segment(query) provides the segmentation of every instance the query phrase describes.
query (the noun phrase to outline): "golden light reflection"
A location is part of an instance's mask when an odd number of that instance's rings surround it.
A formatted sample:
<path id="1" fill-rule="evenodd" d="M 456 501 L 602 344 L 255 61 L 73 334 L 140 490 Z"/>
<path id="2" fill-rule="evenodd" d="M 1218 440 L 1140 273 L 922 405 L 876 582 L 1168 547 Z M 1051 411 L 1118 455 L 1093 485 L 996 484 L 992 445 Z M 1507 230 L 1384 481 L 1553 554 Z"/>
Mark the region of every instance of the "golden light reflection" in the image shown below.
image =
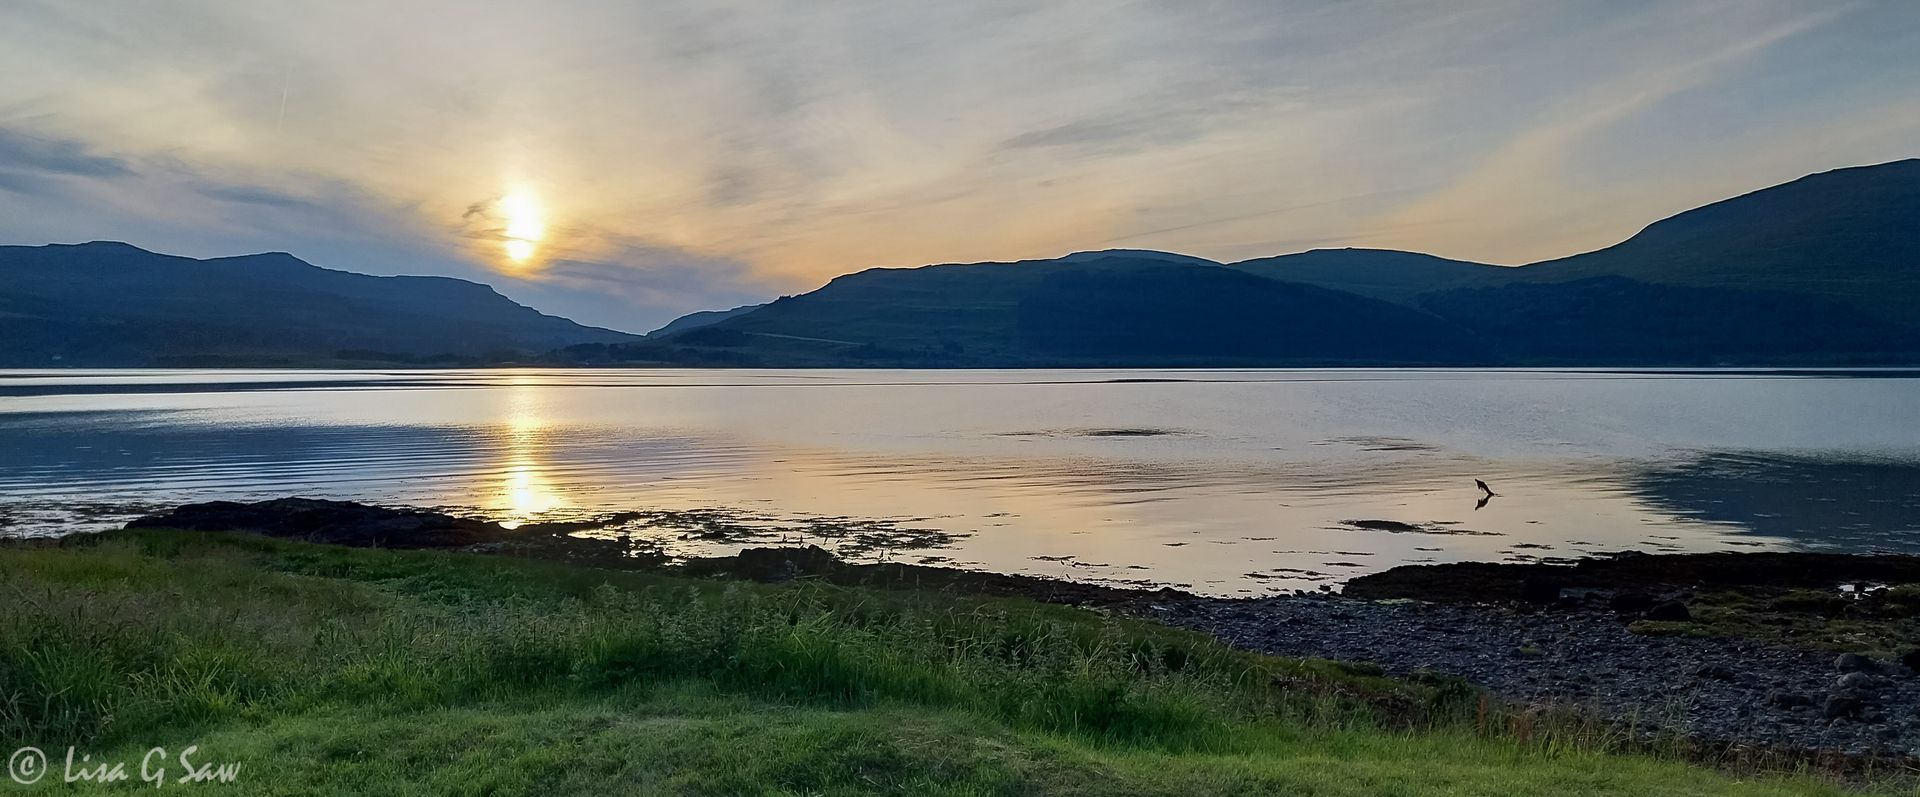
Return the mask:
<path id="1" fill-rule="evenodd" d="M 504 196 L 498 203 L 498 209 L 506 220 L 504 247 L 507 257 L 514 262 L 523 264 L 533 259 L 537 251 L 537 244 L 545 236 L 546 226 L 538 198 L 530 192 L 522 189 Z"/>
<path id="2" fill-rule="evenodd" d="M 555 490 L 542 459 L 548 424 L 540 411 L 539 388 L 524 383 L 524 377 L 515 376 L 508 392 L 508 403 L 504 420 L 506 456 L 502 471 L 502 482 L 491 510 L 501 514 L 501 526 L 514 528 L 562 508 L 567 503 Z"/>

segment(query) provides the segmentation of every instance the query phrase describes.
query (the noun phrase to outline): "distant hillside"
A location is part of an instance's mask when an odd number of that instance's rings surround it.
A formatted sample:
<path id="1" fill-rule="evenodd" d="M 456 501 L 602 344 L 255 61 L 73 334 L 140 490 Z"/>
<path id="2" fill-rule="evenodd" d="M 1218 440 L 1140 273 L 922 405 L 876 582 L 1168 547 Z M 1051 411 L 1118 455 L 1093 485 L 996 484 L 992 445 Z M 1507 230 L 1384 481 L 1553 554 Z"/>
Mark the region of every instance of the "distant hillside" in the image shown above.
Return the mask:
<path id="1" fill-rule="evenodd" d="M 832 358 L 859 347 L 896 353 L 924 353 L 980 363 L 1016 362 L 1026 357 L 1015 324 L 1020 303 L 1049 276 L 1072 271 L 1095 273 L 1167 266 L 1167 261 L 1156 253 L 1143 257 L 1133 253 L 1100 254 L 1090 253 L 1051 260 L 930 266 L 918 268 L 876 268 L 838 277 L 816 291 L 782 299 L 713 327 L 752 335 L 757 344 L 804 348 Z"/>
<path id="2" fill-rule="evenodd" d="M 1050 275 L 1021 301 L 1016 312 L 1016 328 L 1021 349 L 1029 357 L 1103 365 L 1155 364 L 1332 363 L 1359 365 L 1389 363 L 1444 364 L 1486 362 L 1491 352 L 1476 336 L 1433 317 L 1376 299 L 1299 283 L 1280 282 L 1226 268 L 1165 266 L 1110 272 L 1073 270 Z"/>
<path id="3" fill-rule="evenodd" d="M 933 266 L 914 269 L 874 269 L 840 277 L 817 291 L 776 301 L 745 315 L 667 338 L 665 342 L 750 355 L 762 363 L 978 366 L 1317 363 L 1339 362 L 1442 363 L 1475 361 L 1484 357 L 1472 336 L 1419 311 L 1347 293 L 1265 279 L 1198 258 L 1132 250 L 1072 254 L 1055 260 Z"/>
<path id="4" fill-rule="evenodd" d="M 647 333 L 645 337 L 665 336 L 717 323 L 758 309 L 763 304 L 753 304 L 740 306 L 725 310 L 707 311 L 698 311 L 681 316 L 658 328 Z"/>
<path id="5" fill-rule="evenodd" d="M 1920 160 L 1825 172 L 1657 221 L 1624 243 L 1585 255 L 1521 267 L 1499 267 L 1408 252 L 1359 249 L 1320 250 L 1222 265 L 1204 259 L 1139 249 L 1079 253 L 1054 260 L 878 269 L 842 276 L 819 289 L 687 332 L 659 336 L 642 358 L 752 365 L 1100 365 L 1381 363 L 1530 365 L 1909 364 L 1920 362 Z M 617 362 L 620 352 L 595 352 Z"/>
<path id="6" fill-rule="evenodd" d="M 1511 268 L 1449 259 L 1414 252 L 1350 248 L 1317 250 L 1233 263 L 1234 268 L 1271 279 L 1308 284 L 1399 303 L 1411 303 L 1418 294 L 1495 283 L 1511 278 Z"/>
<path id="7" fill-rule="evenodd" d="M 518 357 L 579 343 L 629 341 L 635 336 L 584 326 L 519 305 L 481 284 L 443 277 L 380 277 L 318 268 L 284 253 L 201 260 L 156 254 L 125 244 L 100 242 L 76 245 L 0 246 L 0 367 L 66 365 L 123 366 L 174 364 L 305 364 L 342 359 Z"/>
<path id="8" fill-rule="evenodd" d="M 1778 291 L 1829 297 L 1856 305 L 1884 319 L 1910 327 L 1920 327 L 1920 158 L 1825 172 L 1694 209 L 1654 223 L 1623 243 L 1597 251 L 1523 267 L 1517 277 L 1552 282 L 1613 274 L 1655 283 Z"/>
<path id="9" fill-rule="evenodd" d="M 1804 365 L 1920 362 L 1920 336 L 1831 298 L 1784 292 L 1662 285 L 1616 276 L 1602 276 L 1557 283 L 1524 282 L 1435 293 L 1420 297 L 1421 307 L 1488 341 L 1505 362 L 1532 364 L 1699 365 L 1763 363 Z"/>

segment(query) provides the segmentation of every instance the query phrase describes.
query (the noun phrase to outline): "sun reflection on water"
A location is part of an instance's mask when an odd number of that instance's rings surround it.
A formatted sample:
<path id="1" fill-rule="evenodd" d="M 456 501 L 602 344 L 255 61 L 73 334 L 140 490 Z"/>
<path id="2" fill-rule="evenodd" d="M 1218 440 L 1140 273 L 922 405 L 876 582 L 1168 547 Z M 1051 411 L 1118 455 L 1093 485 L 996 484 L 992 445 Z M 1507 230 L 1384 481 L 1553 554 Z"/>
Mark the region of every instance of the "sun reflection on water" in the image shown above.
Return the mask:
<path id="1" fill-rule="evenodd" d="M 505 516 L 498 518 L 504 527 L 514 528 L 565 507 L 566 502 L 555 489 L 542 458 L 549 433 L 549 424 L 541 411 L 539 389 L 527 383 L 527 377 L 515 375 L 508 390 L 503 439 L 505 449 L 501 483 L 498 489 L 491 492 L 494 497 L 488 509 Z"/>

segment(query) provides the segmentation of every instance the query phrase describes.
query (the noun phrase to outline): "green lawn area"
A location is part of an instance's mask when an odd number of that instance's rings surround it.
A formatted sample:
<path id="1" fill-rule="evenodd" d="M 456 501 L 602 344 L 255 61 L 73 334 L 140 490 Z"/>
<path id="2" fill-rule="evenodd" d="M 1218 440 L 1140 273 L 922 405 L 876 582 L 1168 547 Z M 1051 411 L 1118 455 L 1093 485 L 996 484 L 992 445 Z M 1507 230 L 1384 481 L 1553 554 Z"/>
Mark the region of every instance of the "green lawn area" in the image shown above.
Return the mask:
<path id="1" fill-rule="evenodd" d="M 1595 730 L 1503 716 L 1460 685 L 1406 685 L 1326 662 L 1299 662 L 1232 651 L 1200 635 L 1094 612 L 1018 601 L 800 584 L 772 586 L 598 570 L 500 557 L 343 549 L 229 535 L 141 531 L 64 542 L 0 544 L 0 754 L 30 744 L 54 754 L 53 771 L 31 789 L 0 779 L 0 791 L 59 791 L 69 744 L 100 762 L 126 762 L 129 779 L 112 788 L 148 790 L 139 766 L 148 748 L 163 746 L 170 779 L 184 774 L 174 755 L 197 744 L 196 762 L 240 764 L 234 783 L 191 785 L 197 792 L 243 794 L 826 794 L 1809 795 L 1842 793 L 1818 777 L 1735 776 L 1656 757 L 1600 753 Z"/>

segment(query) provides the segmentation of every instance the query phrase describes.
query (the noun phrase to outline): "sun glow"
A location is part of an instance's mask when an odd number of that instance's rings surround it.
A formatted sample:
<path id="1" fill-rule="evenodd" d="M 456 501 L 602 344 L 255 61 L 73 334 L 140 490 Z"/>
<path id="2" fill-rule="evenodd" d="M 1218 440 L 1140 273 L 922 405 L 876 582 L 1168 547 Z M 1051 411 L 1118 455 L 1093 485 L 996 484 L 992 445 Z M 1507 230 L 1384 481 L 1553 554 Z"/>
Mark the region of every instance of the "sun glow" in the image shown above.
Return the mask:
<path id="1" fill-rule="evenodd" d="M 537 251 L 537 244 L 545 234 L 545 223 L 537 197 L 524 190 L 518 190 L 503 197 L 498 204 L 498 209 L 505 219 L 504 248 L 508 258 L 517 263 L 524 263 L 532 259 Z"/>
<path id="2" fill-rule="evenodd" d="M 500 479 L 489 508 L 506 515 L 500 521 L 502 526 L 511 529 L 565 507 L 567 503 L 557 491 L 543 462 L 548 443 L 548 425 L 542 413 L 539 389 L 526 384 L 529 377 L 517 373 L 512 379 L 508 405 L 504 413 L 502 438 L 506 449 Z"/>

